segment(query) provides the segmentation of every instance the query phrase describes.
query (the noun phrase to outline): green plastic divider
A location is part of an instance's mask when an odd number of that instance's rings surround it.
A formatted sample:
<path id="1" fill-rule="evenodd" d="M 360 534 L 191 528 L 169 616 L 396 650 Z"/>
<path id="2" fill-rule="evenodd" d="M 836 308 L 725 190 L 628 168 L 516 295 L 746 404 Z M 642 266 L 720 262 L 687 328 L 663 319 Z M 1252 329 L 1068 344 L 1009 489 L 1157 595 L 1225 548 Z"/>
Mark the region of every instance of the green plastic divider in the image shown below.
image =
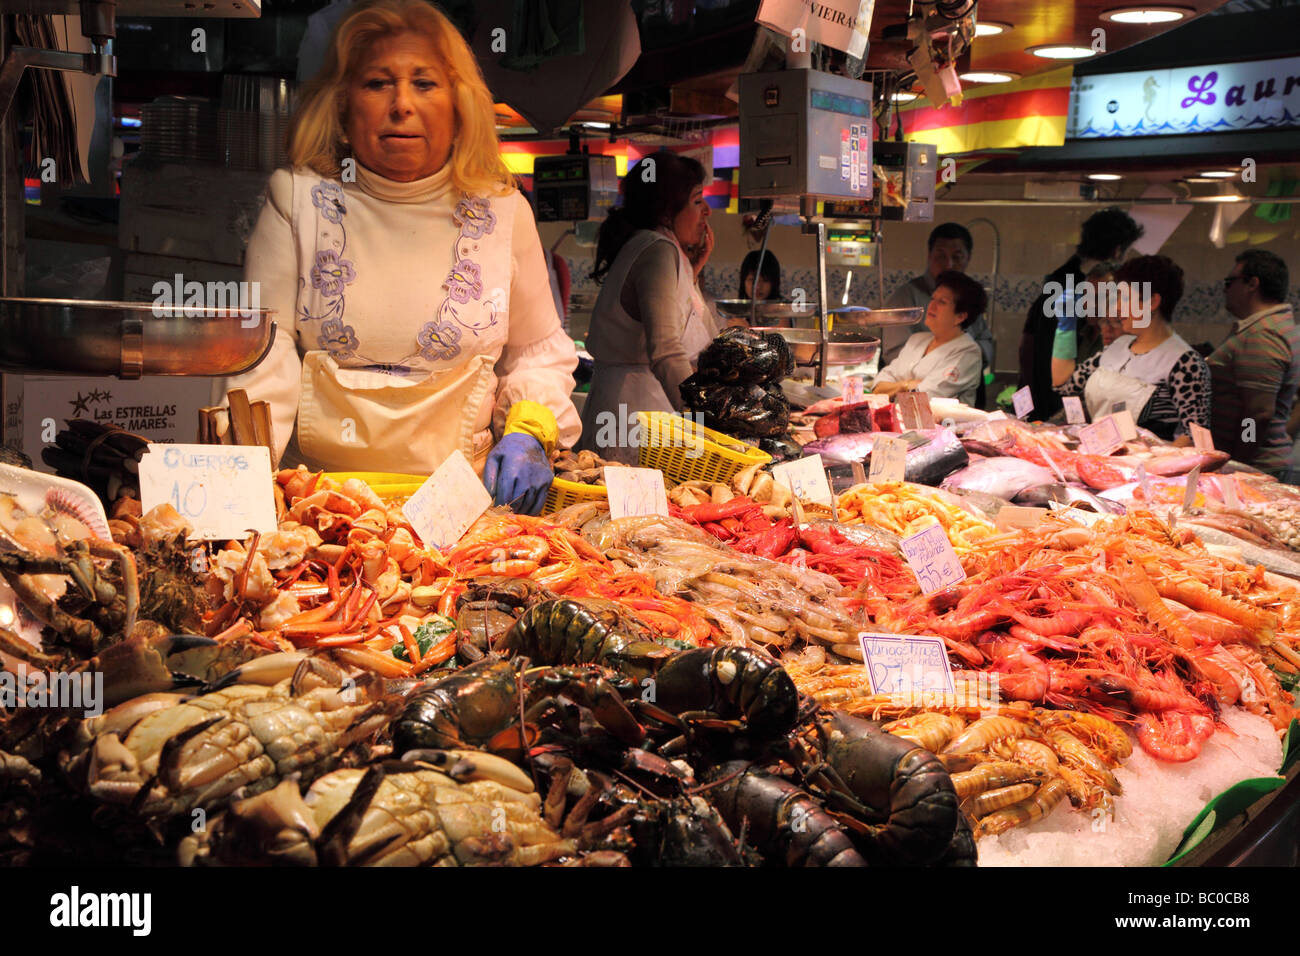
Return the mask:
<path id="1" fill-rule="evenodd" d="M 1283 744 L 1284 750 L 1284 760 L 1280 772 L 1284 776 L 1300 757 L 1300 720 L 1293 719 L 1290 724 Z"/>
<path id="2" fill-rule="evenodd" d="M 1171 858 L 1163 866 L 1171 866 L 1202 842 L 1209 835 L 1261 798 L 1284 785 L 1286 781 L 1283 777 L 1250 778 L 1239 782 L 1211 800 L 1185 830 L 1182 842 Z"/>

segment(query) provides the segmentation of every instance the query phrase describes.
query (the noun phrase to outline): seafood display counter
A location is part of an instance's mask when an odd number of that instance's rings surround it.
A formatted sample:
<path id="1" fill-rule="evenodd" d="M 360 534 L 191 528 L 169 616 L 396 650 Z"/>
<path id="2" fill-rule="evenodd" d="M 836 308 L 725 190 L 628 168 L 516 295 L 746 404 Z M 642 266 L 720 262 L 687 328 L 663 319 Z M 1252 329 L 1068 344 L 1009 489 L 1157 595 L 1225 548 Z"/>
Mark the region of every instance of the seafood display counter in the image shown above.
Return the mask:
<path id="1" fill-rule="evenodd" d="M 935 403 L 935 428 L 890 432 L 894 417 L 832 401 L 785 413 L 816 439 L 833 493 L 820 501 L 772 469 L 801 451 L 787 430 L 769 454 L 733 434 L 676 419 L 643 449 L 642 464 L 664 471 L 668 512 L 611 518 L 596 455 L 560 452 L 556 494 L 541 518 L 489 509 L 445 548 L 424 543 L 402 506 L 422 476 L 329 475 L 286 469 L 273 477 L 276 524 L 241 541 L 197 542 L 176 510 L 124 493 L 99 514 L 0 474 L 0 573 L 8 587 L 0 614 L 0 860 L 9 863 L 120 862 L 210 865 L 1142 865 L 1247 862 L 1295 854 L 1294 686 L 1300 678 L 1300 567 L 1292 549 L 1300 492 L 1233 465 L 1221 453 L 1173 448 L 1142 432 L 1101 455 L 1081 447 L 1078 427 L 1035 425 Z M 755 361 L 758 383 L 696 381 L 695 388 L 766 388 L 786 363 L 770 338 L 723 340 Z M 901 647 L 906 635 L 949 684 L 933 685 L 878 669 L 880 648 Z M 882 437 L 907 438 L 904 475 L 861 480 Z M 101 682 L 97 711 L 46 702 L 89 679 Z M 116 448 L 136 445 L 106 428 Z"/>

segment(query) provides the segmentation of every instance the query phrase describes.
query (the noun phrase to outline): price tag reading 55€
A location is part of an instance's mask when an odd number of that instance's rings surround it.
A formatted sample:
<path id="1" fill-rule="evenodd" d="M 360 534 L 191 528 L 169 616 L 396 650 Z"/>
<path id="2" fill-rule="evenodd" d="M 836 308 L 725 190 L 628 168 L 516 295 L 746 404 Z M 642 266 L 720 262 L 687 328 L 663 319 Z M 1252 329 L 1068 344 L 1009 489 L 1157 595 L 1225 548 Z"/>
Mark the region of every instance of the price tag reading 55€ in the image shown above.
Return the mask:
<path id="1" fill-rule="evenodd" d="M 900 540 L 900 548 L 920 583 L 924 594 L 928 594 L 964 580 L 966 575 L 943 527 L 936 522 L 920 531 Z"/>

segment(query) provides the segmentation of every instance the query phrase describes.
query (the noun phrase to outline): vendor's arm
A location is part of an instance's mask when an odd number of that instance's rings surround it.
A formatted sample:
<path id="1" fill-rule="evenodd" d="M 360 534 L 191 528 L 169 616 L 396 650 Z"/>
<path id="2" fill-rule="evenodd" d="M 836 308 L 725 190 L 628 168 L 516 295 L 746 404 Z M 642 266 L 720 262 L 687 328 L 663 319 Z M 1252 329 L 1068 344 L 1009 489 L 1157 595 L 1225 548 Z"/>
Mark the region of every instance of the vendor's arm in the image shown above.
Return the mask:
<path id="1" fill-rule="evenodd" d="M 498 383 L 493 419 L 493 430 L 499 434 L 506 429 L 506 420 L 514 403 L 528 401 L 548 410 L 554 417 L 560 447 L 571 447 L 577 440 L 581 430 L 580 420 L 570 396 L 574 388 L 573 373 L 577 366 L 575 343 L 563 329 L 551 295 L 538 293 L 549 288 L 549 275 L 531 209 L 518 193 L 513 193 L 505 200 L 514 204 L 514 221 L 512 235 L 512 277 L 508 337 L 495 369 Z"/>
<path id="2" fill-rule="evenodd" d="M 920 383 L 922 379 L 913 377 L 916 357 L 907 346 L 910 342 L 910 337 L 898 356 L 878 372 L 872 390 L 874 394 L 892 396 L 901 391 L 914 390 Z"/>
<path id="3" fill-rule="evenodd" d="M 679 391 L 680 383 L 693 373 L 681 339 L 681 333 L 685 320 L 676 296 L 680 256 L 671 242 L 652 242 L 637 258 L 628 276 L 629 287 L 621 297 L 625 310 L 636 317 L 644 327 L 649 364 L 674 409 L 680 410 L 683 406 Z"/>
<path id="4" fill-rule="evenodd" d="M 964 347 L 949 360 L 937 366 L 921 380 L 915 389 L 937 397 L 956 398 L 976 389 L 982 375 L 983 359 L 982 351 L 977 347 Z"/>
<path id="5" fill-rule="evenodd" d="M 1072 360 L 1073 371 L 1062 384 L 1055 386 L 1056 393 L 1063 396 L 1071 395 L 1076 396 L 1082 396 L 1088 380 L 1098 369 L 1102 353 L 1097 353 L 1080 363 L 1075 364 Z"/>
<path id="6" fill-rule="evenodd" d="M 1179 424 L 1175 430 L 1175 437 L 1190 434 L 1189 423 L 1194 422 L 1208 429 L 1210 425 L 1211 393 L 1211 378 L 1208 365 L 1203 357 L 1193 349 L 1189 349 L 1177 361 L 1170 373 L 1169 382 L 1178 410 Z M 1275 409 L 1271 399 L 1262 417 L 1256 418 L 1261 433 Z M 1258 443 L 1247 443 L 1245 448 L 1238 449 L 1241 453 L 1250 455 L 1250 460 L 1259 454 Z"/>
<path id="7" fill-rule="evenodd" d="M 261 307 L 273 310 L 272 320 L 278 326 L 270 353 L 255 369 L 237 377 L 214 380 L 212 404 L 225 404 L 228 389 L 245 388 L 251 401 L 266 401 L 270 404 L 274 441 L 278 456 L 282 456 L 294 430 L 300 395 L 301 365 L 297 345 L 296 316 L 299 275 L 296 243 L 291 222 L 294 180 L 289 170 L 278 170 L 270 178 L 267 200 L 262 209 L 246 250 L 244 272 L 245 282 L 256 283 Z"/>

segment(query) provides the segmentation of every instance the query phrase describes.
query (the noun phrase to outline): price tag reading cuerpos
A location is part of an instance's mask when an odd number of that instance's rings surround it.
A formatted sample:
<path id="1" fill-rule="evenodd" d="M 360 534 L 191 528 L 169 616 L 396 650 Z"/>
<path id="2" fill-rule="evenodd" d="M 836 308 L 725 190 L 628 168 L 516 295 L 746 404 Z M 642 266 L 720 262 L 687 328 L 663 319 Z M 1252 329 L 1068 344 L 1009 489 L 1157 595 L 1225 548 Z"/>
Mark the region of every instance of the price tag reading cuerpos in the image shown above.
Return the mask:
<path id="1" fill-rule="evenodd" d="M 655 515 L 668 516 L 669 512 L 662 471 L 652 468 L 608 466 L 603 469 L 604 480 L 607 490 L 611 519 L 628 517 Z"/>
<path id="2" fill-rule="evenodd" d="M 873 694 L 886 694 L 914 700 L 922 695 L 955 695 L 956 691 L 952 673 L 943 641 L 937 637 L 860 632 L 859 639 Z"/>
<path id="3" fill-rule="evenodd" d="M 1124 443 L 1114 415 L 1108 415 L 1091 425 L 1082 427 L 1079 432 L 1080 445 L 1085 455 L 1106 456 Z"/>
<path id="4" fill-rule="evenodd" d="M 816 454 L 778 465 L 772 467 L 772 474 L 775 481 L 788 487 L 791 491 L 794 498 L 826 505 L 834 508 L 835 502 L 820 454 Z"/>
<path id="5" fill-rule="evenodd" d="M 1196 451 L 1204 453 L 1213 452 L 1215 449 L 1212 432 L 1208 429 L 1196 423 L 1189 423 L 1189 427 L 1194 446 Z"/>
<path id="6" fill-rule="evenodd" d="M 1033 400 L 1031 390 L 1029 386 L 1024 386 L 1013 394 L 1013 405 L 1016 417 L 1024 420 L 1034 409 Z"/>
<path id="7" fill-rule="evenodd" d="M 465 532 L 492 504 L 492 498 L 461 451 L 455 450 L 402 507 L 402 512 L 424 544 L 441 549 L 449 547 L 457 542 Z"/>
<path id="8" fill-rule="evenodd" d="M 878 438 L 873 444 L 870 463 L 869 479 L 872 483 L 900 481 L 904 480 L 906 464 L 906 458 L 909 445 L 907 441 L 901 438 Z"/>
<path id="9" fill-rule="evenodd" d="M 1068 424 L 1086 424 L 1086 419 L 1081 400 L 1076 396 L 1064 396 L 1062 400 Z"/>
<path id="10" fill-rule="evenodd" d="M 842 382 L 842 401 L 845 406 L 862 403 L 865 399 L 863 376 L 846 376 Z"/>
<path id="11" fill-rule="evenodd" d="M 900 548 L 921 585 L 924 594 L 929 594 L 965 579 L 966 575 L 946 533 L 941 525 L 936 522 L 916 533 L 900 540 Z"/>
<path id="12" fill-rule="evenodd" d="M 226 446 L 191 444 L 151 445 L 139 464 L 142 509 L 146 513 L 156 505 L 168 503 L 194 527 L 193 539 L 245 539 L 251 530 L 268 533 L 276 531 L 277 526 L 268 448 L 261 446 Z"/>

